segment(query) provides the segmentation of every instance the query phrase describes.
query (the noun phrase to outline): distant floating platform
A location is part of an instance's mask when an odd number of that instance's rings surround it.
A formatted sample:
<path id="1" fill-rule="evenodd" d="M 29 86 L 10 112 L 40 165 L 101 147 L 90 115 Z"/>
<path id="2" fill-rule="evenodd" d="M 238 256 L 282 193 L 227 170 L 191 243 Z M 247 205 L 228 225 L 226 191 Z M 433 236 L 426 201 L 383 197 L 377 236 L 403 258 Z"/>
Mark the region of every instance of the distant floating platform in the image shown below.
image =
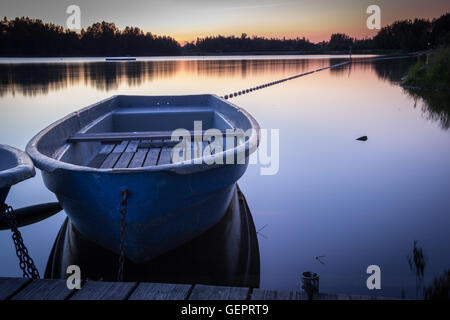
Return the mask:
<path id="1" fill-rule="evenodd" d="M 105 58 L 105 61 L 134 61 L 137 59 L 134 57 L 114 57 L 110 58 Z"/>

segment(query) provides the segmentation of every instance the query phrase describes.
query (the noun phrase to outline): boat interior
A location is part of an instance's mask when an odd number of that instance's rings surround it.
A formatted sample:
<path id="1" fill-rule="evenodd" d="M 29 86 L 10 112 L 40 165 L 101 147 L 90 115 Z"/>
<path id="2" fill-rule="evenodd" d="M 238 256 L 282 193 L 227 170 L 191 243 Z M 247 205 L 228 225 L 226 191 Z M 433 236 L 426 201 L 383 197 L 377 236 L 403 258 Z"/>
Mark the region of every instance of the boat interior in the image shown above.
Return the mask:
<path id="1" fill-rule="evenodd" d="M 18 165 L 18 162 L 16 157 L 12 153 L 5 149 L 1 149 L 0 147 L 0 171 L 2 171 L 10 169 Z"/>
<path id="2" fill-rule="evenodd" d="M 189 160 L 202 158 L 234 147 L 245 142 L 246 136 L 229 135 L 223 137 L 219 147 L 214 144 L 215 137 L 204 135 L 208 129 L 218 129 L 224 135 L 237 127 L 232 114 L 225 114 L 213 106 L 189 104 L 185 105 L 174 105 L 170 103 L 161 104 L 157 102 L 152 104 L 126 103 L 121 102 L 118 106 L 107 112 L 102 114 L 73 134 L 68 137 L 66 142 L 55 157 L 58 160 L 77 165 L 103 169 L 113 169 L 136 168 L 169 164 Z M 173 140 L 171 135 L 175 129 L 184 129 L 177 140 Z M 179 144 L 188 134 L 190 138 L 190 143 Z M 233 108 L 229 108 L 242 118 L 242 114 Z M 172 151 L 175 146 L 178 153 L 175 158 Z M 250 125 L 248 119 L 246 125 L 242 130 L 247 130 Z M 199 131 L 199 122 L 195 127 L 195 121 L 201 121 L 201 126 Z"/>

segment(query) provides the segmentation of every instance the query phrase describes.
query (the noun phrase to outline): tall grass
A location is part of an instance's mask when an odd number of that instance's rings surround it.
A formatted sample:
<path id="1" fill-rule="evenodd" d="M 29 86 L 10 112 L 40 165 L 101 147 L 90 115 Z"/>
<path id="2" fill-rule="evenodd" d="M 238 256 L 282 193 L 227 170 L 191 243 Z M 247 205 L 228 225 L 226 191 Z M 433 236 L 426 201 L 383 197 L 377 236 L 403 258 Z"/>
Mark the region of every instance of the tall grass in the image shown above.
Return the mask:
<path id="1" fill-rule="evenodd" d="M 415 65 L 411 67 L 403 84 L 429 89 L 450 90 L 450 47 L 444 47 L 436 50 L 432 53 L 427 64 L 422 61 L 418 61 Z"/>

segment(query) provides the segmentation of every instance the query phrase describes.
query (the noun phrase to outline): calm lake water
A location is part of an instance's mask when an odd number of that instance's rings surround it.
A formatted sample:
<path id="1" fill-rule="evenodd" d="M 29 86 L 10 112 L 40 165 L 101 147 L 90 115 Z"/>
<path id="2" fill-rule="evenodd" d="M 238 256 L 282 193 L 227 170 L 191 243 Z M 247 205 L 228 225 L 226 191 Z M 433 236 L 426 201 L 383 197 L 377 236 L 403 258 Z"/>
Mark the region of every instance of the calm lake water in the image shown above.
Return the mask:
<path id="1" fill-rule="evenodd" d="M 259 237 L 261 260 L 261 287 L 277 289 L 299 289 L 301 271 L 312 270 L 320 274 L 320 291 L 334 293 L 374 294 L 399 297 L 403 289 L 408 297 L 415 297 L 415 276 L 409 269 L 407 258 L 416 239 L 428 258 L 425 274 L 426 283 L 450 266 L 450 138 L 447 97 L 432 97 L 425 101 L 408 93 L 396 83 L 415 59 L 362 62 L 356 56 L 353 65 L 309 75 L 236 98 L 232 102 L 246 109 L 257 119 L 263 129 L 280 129 L 280 165 L 278 175 L 262 176 L 257 165 L 250 165 L 239 184 L 248 201 L 257 229 L 263 228 Z M 333 56 L 246 57 L 150 58 L 134 62 L 106 63 L 96 59 L 40 59 L 36 60 L 0 59 L 0 142 L 24 149 L 30 138 L 50 123 L 73 111 L 115 94 L 142 94 L 146 95 L 212 93 L 222 95 L 271 81 L 344 61 L 345 57 Z M 42 275 L 50 250 L 65 216 L 63 212 L 42 222 L 21 229 L 25 241 Z M 16 208 L 38 203 L 54 201 L 55 197 L 47 190 L 39 175 L 13 188 L 6 202 Z M 21 276 L 9 231 L 0 231 L 0 276 Z M 366 268 L 373 264 L 381 266 L 381 291 L 369 291 L 366 286 Z M 358 142 L 355 138 L 368 135 L 368 142 Z M 314 256 L 324 256 L 321 264 Z"/>

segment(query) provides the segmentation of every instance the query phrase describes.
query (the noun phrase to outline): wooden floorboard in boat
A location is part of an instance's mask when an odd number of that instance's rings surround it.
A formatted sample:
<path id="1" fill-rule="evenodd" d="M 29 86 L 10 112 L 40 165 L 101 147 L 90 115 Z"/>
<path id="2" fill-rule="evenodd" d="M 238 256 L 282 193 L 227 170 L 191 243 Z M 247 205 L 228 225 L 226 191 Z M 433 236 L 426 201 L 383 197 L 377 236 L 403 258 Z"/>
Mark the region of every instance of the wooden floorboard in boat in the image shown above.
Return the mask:
<path id="1" fill-rule="evenodd" d="M 172 155 L 173 145 L 167 143 L 171 141 L 156 141 L 156 145 L 162 147 L 155 147 L 155 140 L 150 144 L 145 140 L 141 141 L 137 140 L 127 141 L 116 144 L 105 144 L 100 151 L 89 164 L 90 167 L 106 169 L 116 168 L 114 169 L 135 168 L 162 165 L 173 163 Z M 179 157 L 183 160 L 198 159 L 208 155 L 212 154 L 213 149 L 208 141 L 192 141 L 188 150 L 180 149 L 180 153 Z M 154 147 L 141 147 L 148 144 Z"/>
<path id="2" fill-rule="evenodd" d="M 141 148 L 137 150 L 137 151 L 134 155 L 128 167 L 131 168 L 138 168 L 143 166 L 145 159 L 148 153 L 148 148 Z"/>
<path id="3" fill-rule="evenodd" d="M 172 148 L 164 147 L 161 150 L 160 156 L 158 161 L 157 164 L 157 165 L 161 165 L 170 164 L 171 162 L 171 154 Z"/>
<path id="4" fill-rule="evenodd" d="M 143 167 L 151 166 L 155 166 L 157 164 L 160 152 L 161 152 L 161 148 L 151 148 L 148 152 L 147 156 L 143 165 Z"/>
<path id="5" fill-rule="evenodd" d="M 139 144 L 139 140 L 134 140 L 129 143 L 124 152 L 123 152 L 114 166 L 114 168 L 127 168 L 129 165 L 133 157 L 137 150 Z"/>
<path id="6" fill-rule="evenodd" d="M 105 160 L 107 156 L 111 153 L 115 146 L 114 144 L 106 144 L 108 145 L 104 145 L 100 151 L 88 165 L 90 167 L 95 168 L 99 168 Z"/>
<path id="7" fill-rule="evenodd" d="M 114 168 L 127 168 L 131 161 L 134 155 L 134 152 L 123 152 L 120 156 L 115 165 L 114 164 Z"/>
<path id="8" fill-rule="evenodd" d="M 122 153 L 126 148 L 129 142 L 130 141 L 123 141 L 122 143 L 115 145 L 115 146 L 111 153 L 107 156 L 105 160 L 100 167 L 101 168 L 113 168 L 116 163 L 120 157 Z"/>
<path id="9" fill-rule="evenodd" d="M 133 153 L 137 151 L 139 144 L 139 140 L 134 140 L 130 142 L 127 147 L 125 151 L 125 152 L 129 152 Z"/>

